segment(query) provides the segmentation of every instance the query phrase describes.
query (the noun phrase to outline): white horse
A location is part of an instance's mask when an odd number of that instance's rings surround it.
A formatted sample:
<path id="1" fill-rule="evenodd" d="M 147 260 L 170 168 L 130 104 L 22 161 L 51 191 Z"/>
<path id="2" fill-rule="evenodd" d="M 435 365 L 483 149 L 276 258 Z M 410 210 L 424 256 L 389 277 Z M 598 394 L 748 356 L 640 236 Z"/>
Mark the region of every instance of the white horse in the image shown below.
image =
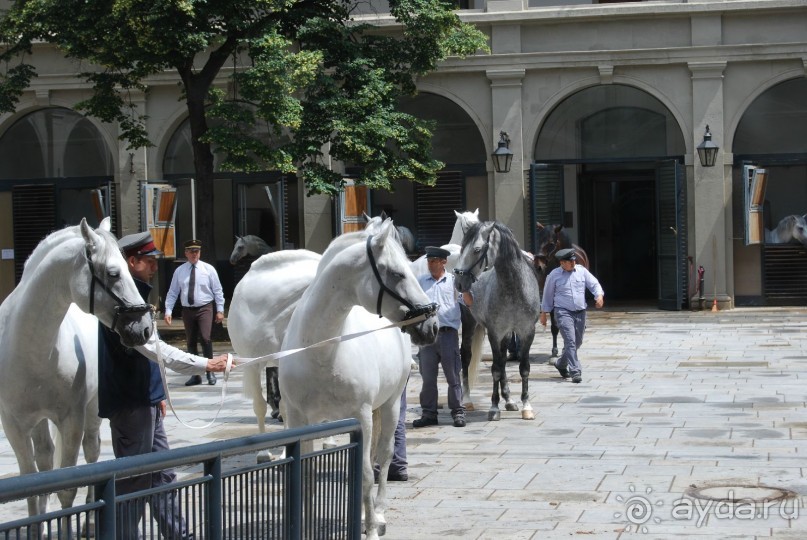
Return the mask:
<path id="1" fill-rule="evenodd" d="M 376 540 L 384 530 L 384 513 L 386 501 L 386 478 L 392 454 L 395 429 L 399 414 L 400 397 L 410 371 L 411 343 L 396 327 L 325 347 L 301 352 L 279 363 L 279 379 L 283 394 L 281 405 L 288 428 L 344 418 L 356 417 L 362 425 L 364 444 L 363 450 L 362 493 L 367 540 Z M 414 344 L 433 343 L 437 330 L 434 308 L 412 272 L 400 243 L 394 240 L 394 225 L 387 219 L 376 234 L 352 233 L 337 238 L 324 253 L 313 281 L 303 294 L 290 320 L 282 346 L 284 350 L 304 347 L 334 336 L 345 335 L 386 325 L 389 321 L 400 322 L 422 313 L 428 315 L 427 320 L 405 327 Z M 373 461 L 381 466 L 377 494 L 373 494 Z"/>
<path id="2" fill-rule="evenodd" d="M 807 214 L 802 216 L 796 215 L 787 216 L 781 220 L 774 230 L 765 230 L 765 242 L 778 244 L 781 243 L 788 243 L 794 241 L 807 246 Z"/>
<path id="3" fill-rule="evenodd" d="M 236 236 L 236 242 L 230 257 L 230 263 L 233 265 L 237 264 L 241 259 L 247 256 L 259 257 L 271 251 L 271 247 L 261 238 L 255 235 L 246 235 L 242 237 Z"/>
<path id="4" fill-rule="evenodd" d="M 144 304 L 109 227 L 108 217 L 95 232 L 82 220 L 81 224 L 54 232 L 41 241 L 27 261 L 19 284 L 0 306 L 0 416 L 6 437 L 14 451 L 22 474 L 52 469 L 54 465 L 54 446 L 49 432 L 48 420 L 54 423 L 61 444 L 57 463 L 59 467 L 75 466 L 82 438 L 87 462 L 97 461 L 100 447 L 99 420 L 97 416 L 97 319 L 80 312 L 72 303 L 82 310 L 94 314 L 103 324 L 119 333 L 125 346 L 136 346 L 145 343 L 151 334 L 152 320 L 150 305 Z M 28 500 L 29 515 L 46 512 L 47 496 Z M 58 493 L 63 508 L 71 507 L 77 490 L 69 490 Z"/>
<path id="5" fill-rule="evenodd" d="M 460 213 L 455 210 L 456 219 L 452 234 L 447 244 L 440 246 L 450 252 L 446 265 L 446 271 L 451 272 L 455 266 L 459 256 L 462 240 L 465 233 L 472 225 L 480 221 L 478 216 L 479 212 L 478 208 L 473 212 L 467 211 Z M 424 255 L 412 262 L 412 267 L 416 277 L 428 273 L 428 266 L 425 255 Z"/>
<path id="6" fill-rule="evenodd" d="M 279 352 L 286 328 L 299 299 L 314 278 L 321 255 L 307 250 L 286 250 L 266 254 L 256 260 L 235 288 L 231 302 L 228 319 L 228 331 L 233 348 L 240 356 L 254 358 Z M 263 434 L 266 429 L 265 418 L 267 410 L 267 403 L 262 394 L 261 380 L 266 366 L 266 362 L 254 362 L 244 366 L 243 390 L 246 397 L 252 399 L 254 412 L 257 418 L 259 431 Z M 278 391 L 272 384 L 273 377 L 267 373 L 267 395 L 275 416 L 278 409 Z"/>

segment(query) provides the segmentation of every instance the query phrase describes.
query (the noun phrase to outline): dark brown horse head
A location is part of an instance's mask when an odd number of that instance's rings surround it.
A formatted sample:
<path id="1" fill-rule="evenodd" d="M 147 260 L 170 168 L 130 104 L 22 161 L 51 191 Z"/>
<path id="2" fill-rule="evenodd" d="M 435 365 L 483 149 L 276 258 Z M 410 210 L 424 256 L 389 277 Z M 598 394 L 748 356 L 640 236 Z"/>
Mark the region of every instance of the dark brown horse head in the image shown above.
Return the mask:
<path id="1" fill-rule="evenodd" d="M 575 249 L 577 256 L 577 263 L 582 265 L 588 268 L 588 257 L 584 250 L 577 245 L 572 243 L 568 234 L 564 229 L 563 224 L 554 224 L 546 226 L 537 221 L 536 225 L 537 233 L 537 248 L 534 258 L 534 263 L 539 271 L 539 275 L 545 276 L 555 268 L 559 267 L 559 263 L 555 256 L 557 252 L 563 249 L 571 248 Z M 543 278 L 539 281 L 543 282 Z"/>

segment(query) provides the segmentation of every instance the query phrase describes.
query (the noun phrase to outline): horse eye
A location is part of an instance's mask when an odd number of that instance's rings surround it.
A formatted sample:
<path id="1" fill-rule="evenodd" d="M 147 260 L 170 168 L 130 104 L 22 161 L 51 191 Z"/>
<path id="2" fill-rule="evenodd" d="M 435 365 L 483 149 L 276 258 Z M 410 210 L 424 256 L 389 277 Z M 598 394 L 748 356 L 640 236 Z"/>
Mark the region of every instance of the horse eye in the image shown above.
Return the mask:
<path id="1" fill-rule="evenodd" d="M 480 253 L 482 250 L 482 248 L 480 247 L 475 247 L 474 250 L 475 253 Z"/>
<path id="2" fill-rule="evenodd" d="M 392 271 L 392 276 L 397 279 L 404 279 L 405 275 L 404 273 L 395 271 L 393 273 Z"/>
<path id="3" fill-rule="evenodd" d="M 116 279 L 120 277 L 120 271 L 116 269 L 111 269 L 107 271 L 107 274 L 109 278 Z"/>

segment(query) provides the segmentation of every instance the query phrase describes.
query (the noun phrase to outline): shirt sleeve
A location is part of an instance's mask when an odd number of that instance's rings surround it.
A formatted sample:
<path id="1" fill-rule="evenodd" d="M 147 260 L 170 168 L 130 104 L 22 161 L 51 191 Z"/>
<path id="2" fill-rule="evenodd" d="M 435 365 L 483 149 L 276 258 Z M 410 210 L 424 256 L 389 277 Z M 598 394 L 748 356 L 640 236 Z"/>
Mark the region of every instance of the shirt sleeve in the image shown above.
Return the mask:
<path id="1" fill-rule="evenodd" d="M 178 267 L 174 272 L 165 300 L 165 313 L 168 314 L 172 314 L 172 313 L 180 292 L 180 288 L 178 276 Z"/>
<path id="2" fill-rule="evenodd" d="M 143 345 L 134 348 L 151 361 L 157 363 L 157 347 L 159 344 L 160 354 L 166 367 L 178 373 L 191 375 L 198 374 L 200 375 L 206 371 L 208 359 L 203 357 L 190 354 L 168 344 L 161 340 L 155 332 L 148 341 Z"/>
<path id="3" fill-rule="evenodd" d="M 551 272 L 547 277 L 544 285 L 541 308 L 542 312 L 550 313 L 554 307 L 555 281 L 554 277 Z"/>
<path id="4" fill-rule="evenodd" d="M 223 289 L 215 267 L 210 266 L 210 282 L 211 292 L 213 293 L 216 305 L 216 312 L 224 312 L 225 299 L 224 298 Z"/>
<path id="5" fill-rule="evenodd" d="M 595 298 L 599 296 L 604 296 L 604 292 L 597 278 L 593 276 L 590 271 L 586 270 L 585 282 L 588 290 L 593 294 Z"/>

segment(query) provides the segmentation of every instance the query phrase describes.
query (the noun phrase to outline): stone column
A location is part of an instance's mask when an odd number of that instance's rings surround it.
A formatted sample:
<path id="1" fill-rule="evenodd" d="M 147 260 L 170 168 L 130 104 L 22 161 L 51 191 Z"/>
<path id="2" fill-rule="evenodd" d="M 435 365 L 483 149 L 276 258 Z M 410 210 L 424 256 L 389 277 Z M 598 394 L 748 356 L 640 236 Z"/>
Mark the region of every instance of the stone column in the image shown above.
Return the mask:
<path id="1" fill-rule="evenodd" d="M 731 230 L 731 163 L 726 164 L 724 129 L 724 109 L 723 74 L 727 62 L 692 62 L 688 64 L 691 73 L 693 105 L 693 116 L 692 149 L 694 153 L 694 192 L 689 195 L 693 201 L 694 215 L 689 217 L 694 226 L 694 243 L 691 250 L 695 258 L 695 267 L 703 264 L 705 271 L 705 297 L 710 300 L 716 294 L 719 309 L 733 307 L 733 300 L 729 293 L 728 284 L 732 282 L 729 275 L 731 268 L 730 254 Z M 702 143 L 707 124 L 710 129 L 713 141 L 720 147 L 714 167 L 702 167 L 695 148 Z"/>
<path id="2" fill-rule="evenodd" d="M 491 85 L 492 116 L 491 151 L 497 149 L 501 131 L 506 132 L 510 139 L 510 149 L 513 153 L 511 169 L 506 173 L 498 173 L 494 170 L 492 158 L 488 156 L 488 169 L 490 173 L 490 218 L 500 221 L 510 227 L 519 243 L 524 247 L 526 236 L 524 210 L 524 164 L 522 121 L 522 81 L 525 75 L 525 69 L 506 69 L 502 70 L 488 70 L 486 73 Z"/>

